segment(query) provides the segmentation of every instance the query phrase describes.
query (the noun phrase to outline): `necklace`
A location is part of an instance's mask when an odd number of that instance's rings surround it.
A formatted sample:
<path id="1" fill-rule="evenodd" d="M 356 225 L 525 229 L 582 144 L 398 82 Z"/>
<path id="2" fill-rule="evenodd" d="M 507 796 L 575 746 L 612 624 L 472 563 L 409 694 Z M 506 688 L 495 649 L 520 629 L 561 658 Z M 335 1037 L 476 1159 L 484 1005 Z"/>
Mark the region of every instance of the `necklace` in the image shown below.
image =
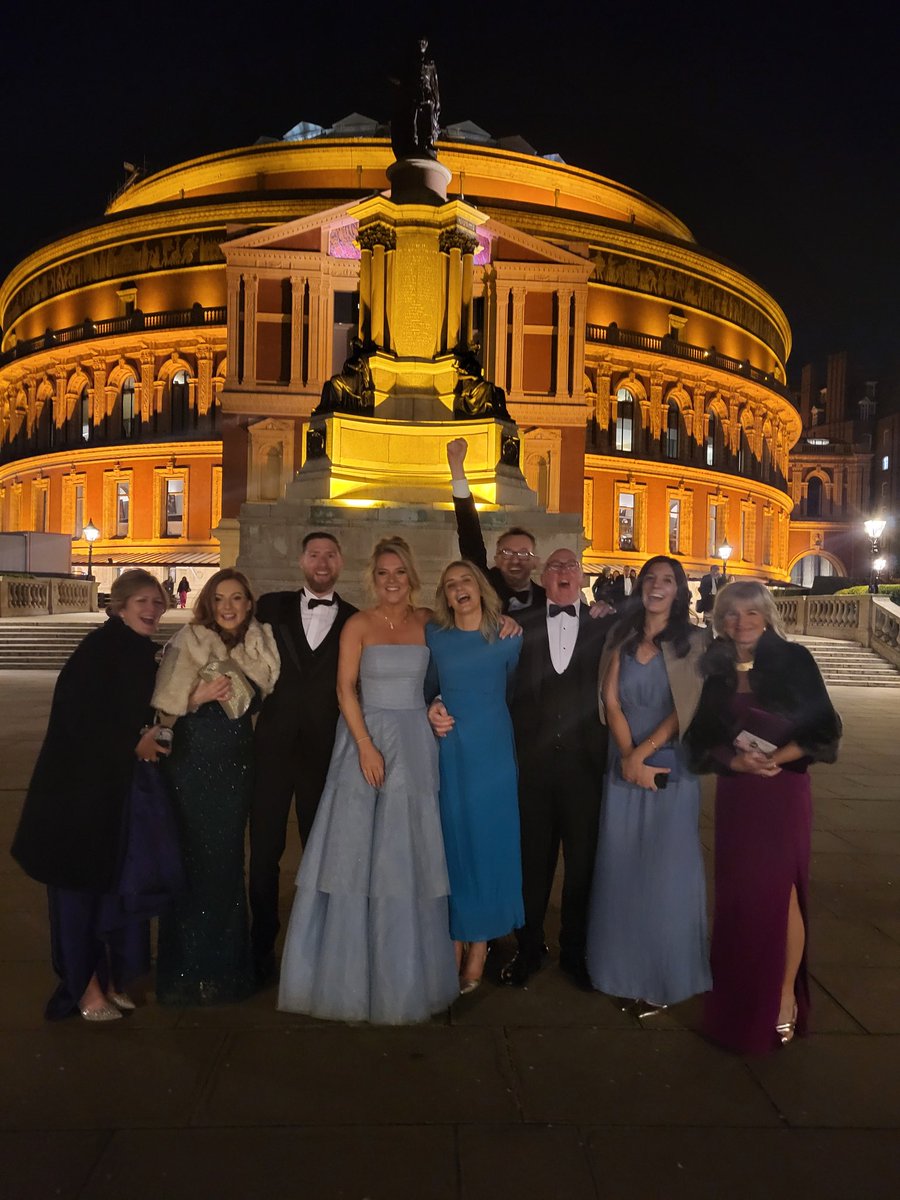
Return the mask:
<path id="1" fill-rule="evenodd" d="M 378 609 L 375 610 L 387 623 L 393 632 L 396 628 L 405 624 L 408 620 L 411 610 L 408 606 L 402 620 L 398 621 L 396 625 L 391 619 Z"/>
<path id="2" fill-rule="evenodd" d="M 735 667 L 738 672 L 748 672 L 752 670 L 754 666 L 754 661 L 752 660 L 747 662 L 735 661 Z"/>

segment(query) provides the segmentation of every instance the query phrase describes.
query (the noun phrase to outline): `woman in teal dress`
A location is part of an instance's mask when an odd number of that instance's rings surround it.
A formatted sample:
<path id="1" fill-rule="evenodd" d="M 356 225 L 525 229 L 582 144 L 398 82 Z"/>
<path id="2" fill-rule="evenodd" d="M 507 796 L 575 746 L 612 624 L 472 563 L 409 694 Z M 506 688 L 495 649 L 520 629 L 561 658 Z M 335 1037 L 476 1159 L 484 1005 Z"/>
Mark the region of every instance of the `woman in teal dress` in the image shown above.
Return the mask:
<path id="1" fill-rule="evenodd" d="M 444 569 L 436 594 L 434 618 L 425 631 L 432 658 L 431 690 L 440 692 L 442 704 L 454 723 L 440 742 L 440 812 L 450 885 L 450 931 L 456 947 L 461 993 L 472 991 L 481 981 L 489 940 L 509 933 L 524 922 L 516 762 L 512 724 L 507 704 L 507 686 L 519 660 L 521 637 L 500 637 L 500 599 L 479 569 L 469 561 L 455 561 Z"/>
<path id="2" fill-rule="evenodd" d="M 252 793 L 252 714 L 257 697 L 268 695 L 277 680 L 280 662 L 271 629 L 253 619 L 253 598 L 245 576 L 229 568 L 212 575 L 196 601 L 192 623 L 184 627 L 167 646 L 158 673 L 152 704 L 174 724 L 174 743 L 165 769 L 177 810 L 189 891 L 159 923 L 156 996 L 161 1004 L 186 1005 L 224 1003 L 243 999 L 254 990 L 244 879 L 244 834 Z M 207 680 L 198 673 L 212 661 L 233 668 L 234 682 L 222 672 Z M 243 677 L 252 684 L 255 697 L 247 697 Z"/>

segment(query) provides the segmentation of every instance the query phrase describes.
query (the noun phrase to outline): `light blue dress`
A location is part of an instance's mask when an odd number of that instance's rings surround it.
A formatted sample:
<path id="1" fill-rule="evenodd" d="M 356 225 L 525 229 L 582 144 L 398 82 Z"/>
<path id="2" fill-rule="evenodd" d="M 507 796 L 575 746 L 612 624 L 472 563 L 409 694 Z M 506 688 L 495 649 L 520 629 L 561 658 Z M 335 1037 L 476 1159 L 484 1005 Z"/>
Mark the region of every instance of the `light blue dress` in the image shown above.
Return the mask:
<path id="1" fill-rule="evenodd" d="M 361 702 L 368 730 L 385 761 L 385 782 L 379 790 L 369 786 L 359 768 L 357 746 L 341 718 L 326 783 L 297 877 L 297 890 L 283 949 L 278 1008 L 336 1020 L 399 1024 L 422 1021 L 450 1005 L 460 992 L 448 918 L 448 880 L 439 819 L 437 749 L 426 715 L 423 685 L 430 652 L 424 645 L 378 645 L 363 648 L 360 666 Z"/>
<path id="2" fill-rule="evenodd" d="M 676 761 L 665 789 L 654 792 L 622 781 L 618 749 L 611 736 L 590 905 L 586 960 L 593 986 L 606 994 L 671 1005 L 710 988 L 704 872 L 698 829 L 700 800 L 699 780 L 687 770 L 684 751 L 677 741 L 666 748 Z M 662 653 L 643 664 L 624 652 L 620 659 L 619 699 L 636 744 L 648 736 L 674 707 Z"/>
<path id="3" fill-rule="evenodd" d="M 513 728 L 507 704 L 507 684 L 518 663 L 522 639 L 514 637 L 488 642 L 480 632 L 429 626 L 425 629 L 436 680 L 443 702 L 456 723 L 440 743 L 440 811 L 450 883 L 450 933 L 458 941 L 485 941 L 504 935 L 524 924 L 516 761 Z"/>

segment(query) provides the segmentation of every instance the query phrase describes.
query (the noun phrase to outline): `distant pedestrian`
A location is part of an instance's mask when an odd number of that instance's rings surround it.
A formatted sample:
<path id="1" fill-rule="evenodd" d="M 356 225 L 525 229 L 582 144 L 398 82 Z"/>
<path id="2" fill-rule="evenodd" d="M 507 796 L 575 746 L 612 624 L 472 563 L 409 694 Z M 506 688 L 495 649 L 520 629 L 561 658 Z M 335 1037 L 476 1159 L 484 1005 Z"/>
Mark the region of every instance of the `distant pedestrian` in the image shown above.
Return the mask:
<path id="1" fill-rule="evenodd" d="M 187 597 L 191 590 L 187 577 L 183 575 L 177 586 L 177 590 L 179 599 L 179 606 L 182 610 L 186 607 Z"/>
<path id="2" fill-rule="evenodd" d="M 174 591 L 174 582 L 170 576 L 168 576 L 163 581 L 163 588 L 167 596 L 170 608 L 175 606 Z"/>

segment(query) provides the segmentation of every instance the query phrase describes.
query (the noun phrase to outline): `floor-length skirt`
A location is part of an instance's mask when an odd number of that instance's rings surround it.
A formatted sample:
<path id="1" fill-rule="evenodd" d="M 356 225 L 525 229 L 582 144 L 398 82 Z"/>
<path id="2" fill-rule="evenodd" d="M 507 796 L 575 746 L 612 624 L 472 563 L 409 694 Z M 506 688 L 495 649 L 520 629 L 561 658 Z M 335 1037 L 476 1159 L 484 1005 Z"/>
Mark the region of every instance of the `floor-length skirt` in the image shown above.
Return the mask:
<path id="1" fill-rule="evenodd" d="M 704 1032 L 718 1043 L 739 1053 L 764 1054 L 780 1043 L 774 1027 L 778 1021 L 785 964 L 788 912 L 791 888 L 795 886 L 803 921 L 807 926 L 811 817 L 810 781 L 808 774 L 785 770 L 769 779 L 744 774 L 717 780 L 715 848 L 715 901 L 711 955 L 713 986 L 704 1011 Z M 808 1026 L 809 993 L 805 948 L 794 990 L 798 1009 L 796 1032 L 802 1035 Z"/>

